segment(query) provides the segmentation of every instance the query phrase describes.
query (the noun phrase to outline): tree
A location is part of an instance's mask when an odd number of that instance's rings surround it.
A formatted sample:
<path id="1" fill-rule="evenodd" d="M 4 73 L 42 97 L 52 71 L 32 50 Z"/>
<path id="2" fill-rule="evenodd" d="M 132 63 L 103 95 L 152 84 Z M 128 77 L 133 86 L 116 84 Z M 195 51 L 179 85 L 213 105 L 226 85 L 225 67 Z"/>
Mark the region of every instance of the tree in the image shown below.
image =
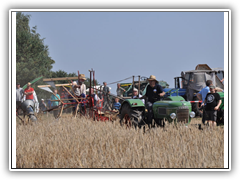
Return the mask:
<path id="1" fill-rule="evenodd" d="M 26 84 L 37 77 L 43 76 L 48 77 L 49 73 L 52 68 L 52 66 L 55 62 L 49 55 L 49 51 L 48 46 L 44 45 L 44 39 L 40 39 L 40 34 L 37 33 L 37 28 L 36 26 L 31 29 L 29 26 L 30 15 L 25 15 L 19 11 L 16 15 L 16 80 L 22 85 Z M 36 83 L 32 86 L 37 94 L 38 98 L 44 98 L 45 96 L 37 86 L 38 84 L 42 84 L 44 82 L 41 80 Z"/>
<path id="2" fill-rule="evenodd" d="M 42 75 L 47 76 L 52 68 L 52 64 L 56 63 L 55 62 L 50 56 L 49 58 L 49 51 L 48 46 L 44 45 L 44 39 L 41 39 L 39 34 L 36 32 L 37 28 L 36 26 L 31 29 L 30 29 L 29 25 L 30 15 L 24 15 L 23 13 L 19 12 L 18 12 L 16 16 L 16 68 L 17 82 L 20 82 L 22 85 L 25 84 L 33 79 Z"/>

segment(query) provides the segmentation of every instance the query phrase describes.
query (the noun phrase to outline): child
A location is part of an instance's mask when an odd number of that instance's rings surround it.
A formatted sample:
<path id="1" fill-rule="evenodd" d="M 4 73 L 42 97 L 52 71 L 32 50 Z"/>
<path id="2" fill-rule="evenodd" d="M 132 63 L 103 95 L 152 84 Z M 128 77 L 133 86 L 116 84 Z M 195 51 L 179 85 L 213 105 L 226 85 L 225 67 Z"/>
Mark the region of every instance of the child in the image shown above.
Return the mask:
<path id="1" fill-rule="evenodd" d="M 120 103 L 118 98 L 115 98 L 115 101 L 113 105 L 113 109 L 119 110 L 121 105 L 121 103 Z"/>

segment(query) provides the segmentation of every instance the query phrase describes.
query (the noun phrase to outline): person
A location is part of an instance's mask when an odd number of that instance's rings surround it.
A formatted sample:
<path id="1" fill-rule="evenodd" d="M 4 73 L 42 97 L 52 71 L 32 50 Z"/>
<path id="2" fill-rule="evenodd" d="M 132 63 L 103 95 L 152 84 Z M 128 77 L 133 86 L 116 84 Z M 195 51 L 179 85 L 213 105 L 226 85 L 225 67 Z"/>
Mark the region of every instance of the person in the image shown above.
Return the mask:
<path id="1" fill-rule="evenodd" d="M 25 99 L 28 100 L 32 100 L 33 102 L 34 96 L 33 97 L 34 90 L 31 86 L 31 84 L 29 81 L 27 84 L 27 87 L 24 91 L 24 95 L 26 96 Z"/>
<path id="2" fill-rule="evenodd" d="M 143 97 L 142 96 L 140 93 L 138 96 L 138 89 L 134 88 L 133 91 L 133 97 L 132 98 L 134 99 Z M 145 100 L 143 99 L 141 99 L 144 104 L 145 104 Z"/>
<path id="3" fill-rule="evenodd" d="M 217 115 L 217 111 L 219 108 L 222 102 L 220 98 L 220 96 L 219 94 L 215 92 L 215 86 L 211 85 L 210 88 L 210 93 L 208 93 L 204 101 L 205 107 L 206 119 L 210 127 L 215 127 L 216 125 Z"/>
<path id="4" fill-rule="evenodd" d="M 19 110 L 21 109 L 21 104 L 23 101 L 24 90 L 20 87 L 20 83 L 17 83 L 16 92 L 16 107 L 18 111 L 19 114 Z"/>
<path id="5" fill-rule="evenodd" d="M 47 106 L 45 102 L 44 103 L 44 99 L 41 99 L 41 103 L 40 103 L 39 107 L 41 111 L 45 111 L 47 108 Z"/>
<path id="6" fill-rule="evenodd" d="M 99 106 L 100 99 L 97 94 L 94 93 L 94 89 L 92 87 L 91 89 L 91 95 L 94 99 L 94 106 Z"/>
<path id="7" fill-rule="evenodd" d="M 54 91 L 52 95 L 51 96 L 51 100 L 59 100 L 60 99 L 60 95 L 58 93 L 57 89 L 54 89 Z M 59 105 L 59 101 L 52 101 L 51 106 L 51 108 L 54 108 L 58 106 Z M 53 111 L 53 114 L 56 119 L 59 111 L 59 110 L 57 109 Z"/>
<path id="8" fill-rule="evenodd" d="M 121 105 L 120 101 L 119 103 L 119 97 L 118 99 L 116 96 L 115 101 L 113 104 L 113 110 L 119 110 Z"/>
<path id="9" fill-rule="evenodd" d="M 162 99 L 163 96 L 164 98 L 165 92 L 164 93 L 163 89 L 161 85 L 160 86 L 155 76 L 153 75 L 149 75 L 151 76 L 147 79 L 149 83 L 146 90 L 146 94 L 138 99 L 145 99 L 147 96 L 148 100 L 146 105 L 147 105 L 148 114 L 147 119 L 147 123 L 149 127 L 152 122 L 153 116 L 153 109 L 152 107 L 154 102 L 158 101 Z"/>
<path id="10" fill-rule="evenodd" d="M 202 108 L 203 106 L 203 110 L 202 123 L 205 124 L 205 109 L 203 105 L 204 103 L 204 99 L 205 101 L 206 96 L 210 91 L 209 85 L 210 87 L 212 84 L 212 80 L 207 80 L 206 83 L 206 87 L 205 87 L 196 95 L 199 101 L 202 101 L 201 106 Z"/>
<path id="11" fill-rule="evenodd" d="M 103 88 L 103 97 L 104 101 L 103 104 L 103 108 L 110 109 L 109 107 L 110 101 L 109 96 L 110 92 L 109 87 L 108 87 L 106 82 L 103 82 L 104 87 Z"/>
<path id="12" fill-rule="evenodd" d="M 116 92 L 117 92 L 117 96 L 122 97 L 123 97 L 123 94 L 126 90 L 121 87 L 120 88 L 120 83 L 117 83 L 117 87 Z"/>

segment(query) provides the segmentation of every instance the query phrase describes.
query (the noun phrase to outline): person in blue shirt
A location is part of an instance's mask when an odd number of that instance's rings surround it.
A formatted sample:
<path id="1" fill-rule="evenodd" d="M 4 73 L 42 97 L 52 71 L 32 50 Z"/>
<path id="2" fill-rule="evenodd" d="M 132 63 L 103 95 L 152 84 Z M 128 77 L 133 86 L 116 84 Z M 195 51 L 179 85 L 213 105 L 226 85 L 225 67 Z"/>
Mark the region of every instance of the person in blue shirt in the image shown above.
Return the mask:
<path id="1" fill-rule="evenodd" d="M 118 110 L 120 109 L 121 103 L 120 103 L 118 98 L 115 98 L 115 102 L 113 104 L 113 109 Z"/>
<path id="2" fill-rule="evenodd" d="M 202 101 L 201 106 L 203 106 L 204 106 L 204 101 L 207 95 L 210 91 L 209 85 L 210 87 L 212 84 L 212 80 L 207 80 L 206 83 L 206 87 L 205 87 L 198 93 L 196 94 L 198 95 L 196 95 L 200 102 L 201 101 Z M 205 121 L 205 112 L 204 107 L 203 108 L 203 113 L 202 122 L 204 125 Z"/>
<path id="3" fill-rule="evenodd" d="M 51 100 L 59 100 L 60 99 L 60 95 L 57 93 L 57 89 L 56 88 L 51 96 Z M 59 101 L 52 101 L 51 106 L 51 108 L 56 107 L 59 105 Z M 53 113 L 54 117 L 56 118 L 58 115 L 59 110 L 57 109 L 58 110 L 54 110 Z"/>

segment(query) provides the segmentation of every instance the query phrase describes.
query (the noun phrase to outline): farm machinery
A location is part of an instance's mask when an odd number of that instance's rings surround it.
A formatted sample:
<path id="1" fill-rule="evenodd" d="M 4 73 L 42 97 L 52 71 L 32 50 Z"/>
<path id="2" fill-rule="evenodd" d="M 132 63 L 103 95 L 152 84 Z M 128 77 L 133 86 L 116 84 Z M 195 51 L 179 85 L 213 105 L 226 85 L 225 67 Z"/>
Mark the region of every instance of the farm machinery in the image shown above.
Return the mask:
<path id="1" fill-rule="evenodd" d="M 105 121 L 112 120 L 112 118 L 115 118 L 118 112 L 103 108 L 103 104 L 104 98 L 100 99 L 97 105 L 94 99 L 94 95 L 101 91 L 101 89 L 96 87 L 95 78 L 95 71 L 91 70 L 89 70 L 90 74 L 90 85 L 88 88 L 88 93 L 89 94 L 84 97 L 80 96 L 77 96 L 74 92 L 72 85 L 73 84 L 72 80 L 79 80 L 80 75 L 78 70 L 78 77 L 53 78 L 47 79 L 43 79 L 44 82 L 48 83 L 48 85 L 39 85 L 38 87 L 46 91 L 50 92 L 54 95 L 56 96 L 57 100 L 50 100 L 53 101 L 58 101 L 60 105 L 45 110 L 46 112 L 57 111 L 58 111 L 58 114 L 56 118 L 57 119 L 62 116 L 63 110 L 69 109 L 74 107 L 74 110 L 72 114 L 75 119 L 79 113 L 80 118 L 82 116 L 93 118 L 94 120 L 101 121 Z M 52 91 L 49 87 L 57 88 L 56 87 L 60 87 L 64 90 L 67 95 L 65 98 L 57 97 Z M 60 81 L 62 80 L 67 80 L 70 82 L 66 84 L 55 84 L 54 81 Z M 70 87 L 70 89 L 69 89 L 65 87 Z"/>
<path id="2" fill-rule="evenodd" d="M 176 123 L 182 123 L 186 125 L 187 125 L 191 122 L 191 118 L 195 117 L 195 113 L 191 111 L 191 103 L 184 100 L 184 98 L 180 96 L 168 96 L 170 97 L 166 97 L 160 101 L 155 102 L 153 105 L 153 118 L 151 122 L 147 122 L 148 111 L 143 103 L 140 99 L 126 99 L 123 103 L 120 109 L 120 122 L 122 125 L 124 124 L 130 127 L 132 126 L 137 127 L 141 127 L 141 126 L 146 124 L 148 125 L 157 124 L 157 126 L 164 126 L 165 123 L 164 120 L 169 122 L 170 123 L 174 121 Z"/>

